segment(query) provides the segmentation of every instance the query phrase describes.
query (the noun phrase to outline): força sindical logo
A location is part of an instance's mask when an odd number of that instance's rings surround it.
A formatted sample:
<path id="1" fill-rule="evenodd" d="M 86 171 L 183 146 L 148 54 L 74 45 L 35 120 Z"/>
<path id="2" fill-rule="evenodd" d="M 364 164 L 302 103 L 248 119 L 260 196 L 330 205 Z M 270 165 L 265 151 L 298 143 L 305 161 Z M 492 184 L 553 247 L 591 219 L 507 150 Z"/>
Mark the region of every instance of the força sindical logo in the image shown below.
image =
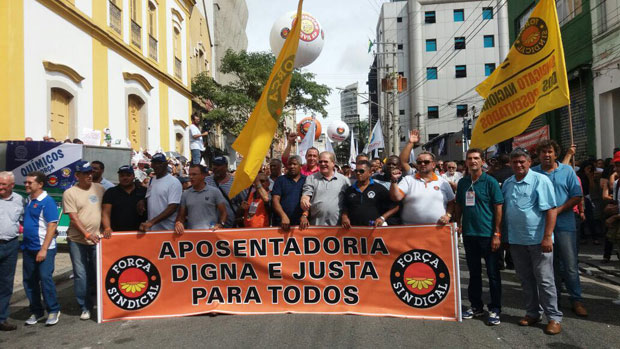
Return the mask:
<path id="1" fill-rule="evenodd" d="M 450 276 L 449 271 L 444 261 L 431 251 L 419 249 L 414 249 L 400 255 L 394 262 L 392 266 L 390 276 L 392 288 L 397 297 L 403 302 L 408 305 L 415 308 L 430 308 L 439 304 L 447 297 L 450 287 Z"/>
<path id="2" fill-rule="evenodd" d="M 535 54 L 542 50 L 546 44 L 549 38 L 548 28 L 545 22 L 541 18 L 535 17 L 531 17 L 527 22 L 514 43 L 515 49 L 522 54 L 527 55 Z"/>
<path id="3" fill-rule="evenodd" d="M 106 275 L 105 285 L 108 298 L 117 306 L 123 309 L 132 311 L 141 309 L 149 305 L 154 302 L 161 290 L 161 280 L 160 275 L 155 265 L 145 258 L 140 256 L 126 256 L 116 261 L 109 269 Z"/>

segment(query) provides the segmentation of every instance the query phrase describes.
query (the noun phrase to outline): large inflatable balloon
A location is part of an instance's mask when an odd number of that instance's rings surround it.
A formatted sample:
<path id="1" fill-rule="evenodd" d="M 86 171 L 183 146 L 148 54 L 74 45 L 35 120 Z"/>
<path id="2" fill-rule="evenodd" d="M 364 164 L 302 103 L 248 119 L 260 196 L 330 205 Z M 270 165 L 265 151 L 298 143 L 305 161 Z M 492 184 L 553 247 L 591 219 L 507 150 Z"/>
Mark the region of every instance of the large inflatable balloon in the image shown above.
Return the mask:
<path id="1" fill-rule="evenodd" d="M 311 124 L 312 119 L 311 117 L 307 117 L 305 118 L 304 118 L 298 123 L 297 128 L 297 133 L 300 137 L 302 139 L 305 137 Z M 315 132 L 315 140 L 318 140 L 320 136 L 322 131 L 322 127 L 319 121 L 315 119 L 315 125 L 316 123 Z"/>
<path id="2" fill-rule="evenodd" d="M 319 22 L 309 13 L 303 12 L 300 33 L 300 40 L 294 66 L 298 68 L 306 66 L 312 63 L 320 55 L 324 42 L 324 32 Z M 285 14 L 276 20 L 272 27 L 270 35 L 270 45 L 273 53 L 277 56 L 282 48 L 287 37 L 292 28 L 296 18 L 296 12 L 293 11 Z"/>
<path id="3" fill-rule="evenodd" d="M 327 130 L 327 134 L 330 140 L 334 142 L 341 142 L 345 140 L 349 137 L 349 133 L 350 131 L 348 126 L 345 122 L 341 121 L 335 121 L 329 125 Z"/>

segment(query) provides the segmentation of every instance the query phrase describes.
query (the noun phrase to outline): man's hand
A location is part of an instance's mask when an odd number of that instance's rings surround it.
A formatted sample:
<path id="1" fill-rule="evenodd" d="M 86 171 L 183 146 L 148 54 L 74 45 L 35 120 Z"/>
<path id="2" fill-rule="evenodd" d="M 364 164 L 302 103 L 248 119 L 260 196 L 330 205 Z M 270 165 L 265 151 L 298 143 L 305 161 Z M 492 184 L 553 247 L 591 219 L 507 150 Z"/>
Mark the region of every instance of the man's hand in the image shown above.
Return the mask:
<path id="1" fill-rule="evenodd" d="M 437 223 L 440 225 L 444 225 L 450 222 L 450 218 L 447 214 L 440 217 Z"/>
<path id="2" fill-rule="evenodd" d="M 308 228 L 309 226 L 309 222 L 307 217 L 302 215 L 302 217 L 300 219 L 300 224 L 299 226 L 300 230 L 304 230 Z"/>
<path id="3" fill-rule="evenodd" d="M 342 227 L 347 230 L 349 230 L 351 227 L 350 220 L 347 215 L 342 215 L 341 222 Z"/>
<path id="4" fill-rule="evenodd" d="M 89 233 L 85 238 L 86 241 L 90 241 L 96 244 L 100 241 L 100 239 L 98 235 L 94 233 Z"/>
<path id="5" fill-rule="evenodd" d="M 409 131 L 409 143 L 411 144 L 415 144 L 419 142 L 419 130 L 415 129 Z"/>
<path id="6" fill-rule="evenodd" d="M 553 242 L 551 237 L 544 237 L 541 244 L 542 248 L 542 250 L 544 253 L 548 253 L 553 251 Z"/>
<path id="7" fill-rule="evenodd" d="M 247 201 L 243 201 L 241 204 L 241 208 L 244 212 L 245 211 L 249 209 L 249 205 Z"/>
<path id="8" fill-rule="evenodd" d="M 379 227 L 383 226 L 383 225 L 385 222 L 385 220 L 380 217 L 378 217 L 374 222 L 374 227 Z"/>
<path id="9" fill-rule="evenodd" d="M 501 244 L 501 240 L 499 236 L 494 235 L 492 239 L 491 245 L 491 249 L 493 253 L 494 252 L 498 250 Z"/>
<path id="10" fill-rule="evenodd" d="M 289 132 L 291 133 L 287 133 L 287 140 L 289 143 L 290 144 L 294 144 L 296 142 L 297 134 L 296 132 Z"/>
<path id="11" fill-rule="evenodd" d="M 398 182 L 402 176 L 402 171 L 399 169 L 392 169 L 391 174 L 390 180 Z"/>
<path id="12" fill-rule="evenodd" d="M 461 225 L 457 225 L 457 233 L 459 237 L 462 235 L 462 227 Z"/>
<path id="13" fill-rule="evenodd" d="M 181 235 L 184 233 L 184 226 L 182 222 L 178 221 L 174 223 L 176 224 L 175 225 L 174 230 L 176 234 Z"/>
<path id="14" fill-rule="evenodd" d="M 310 210 L 311 205 L 310 201 L 310 197 L 306 196 L 302 196 L 300 203 L 301 208 L 303 211 L 307 211 Z"/>
<path id="15" fill-rule="evenodd" d="M 607 227 L 610 228 L 614 228 L 615 222 L 618 220 L 619 216 L 620 215 L 616 215 L 609 217 L 605 222 Z"/>
<path id="16" fill-rule="evenodd" d="M 223 225 L 219 223 L 217 223 L 213 226 L 212 231 L 213 232 L 214 232 L 219 229 L 223 228 Z"/>
<path id="17" fill-rule="evenodd" d="M 144 233 L 151 229 L 151 228 L 153 225 L 153 223 L 149 221 L 148 221 L 141 223 L 139 227 L 139 231 Z"/>
<path id="18" fill-rule="evenodd" d="M 105 228 L 103 232 L 103 237 L 106 239 L 110 239 L 113 231 L 112 230 L 111 228 Z"/>
<path id="19" fill-rule="evenodd" d="M 47 249 L 40 249 L 36 256 L 35 260 L 39 263 L 44 261 L 46 258 L 47 253 Z"/>
<path id="20" fill-rule="evenodd" d="M 290 228 L 290 220 L 287 215 L 284 215 L 281 220 L 281 227 L 283 231 L 288 232 Z"/>
<path id="21" fill-rule="evenodd" d="M 576 152 L 576 148 L 577 148 L 575 144 L 571 145 L 567 150 L 567 155 L 570 156 L 574 156 Z"/>

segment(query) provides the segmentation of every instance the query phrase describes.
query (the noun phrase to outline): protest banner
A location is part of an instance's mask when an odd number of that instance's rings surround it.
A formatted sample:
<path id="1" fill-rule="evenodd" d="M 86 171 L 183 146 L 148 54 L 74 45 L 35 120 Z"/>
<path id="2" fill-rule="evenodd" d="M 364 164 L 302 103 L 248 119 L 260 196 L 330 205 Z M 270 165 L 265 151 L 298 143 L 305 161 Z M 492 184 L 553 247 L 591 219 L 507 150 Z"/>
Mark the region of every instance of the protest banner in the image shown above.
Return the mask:
<path id="1" fill-rule="evenodd" d="M 307 230 L 284 233 L 276 228 L 220 230 L 216 231 L 187 231 L 182 235 L 166 232 L 150 232 L 143 234 L 132 232 L 114 233 L 111 239 L 103 239 L 98 247 L 98 322 L 126 319 L 141 319 L 171 317 L 210 313 L 244 314 L 297 313 L 347 314 L 461 321 L 460 288 L 456 232 L 453 226 L 434 226 L 354 227 L 348 230 L 337 227 L 311 227 Z"/>
<path id="2" fill-rule="evenodd" d="M 543 140 L 549 140 L 549 127 L 550 126 L 546 125 L 531 132 L 522 134 L 513 138 L 512 146 L 514 150 L 514 148 L 521 147 L 526 149 L 530 152 L 534 152 L 538 143 Z"/>

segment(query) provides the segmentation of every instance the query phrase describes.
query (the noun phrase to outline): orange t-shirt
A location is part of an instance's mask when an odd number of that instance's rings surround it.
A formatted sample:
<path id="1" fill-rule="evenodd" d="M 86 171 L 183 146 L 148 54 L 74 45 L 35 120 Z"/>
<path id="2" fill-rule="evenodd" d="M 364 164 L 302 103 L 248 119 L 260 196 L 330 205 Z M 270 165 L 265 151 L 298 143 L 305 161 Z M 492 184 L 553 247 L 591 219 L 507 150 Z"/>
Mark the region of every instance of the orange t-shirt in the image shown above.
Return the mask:
<path id="1" fill-rule="evenodd" d="M 269 215 L 265 203 L 259 195 L 255 195 L 257 190 L 252 189 L 250 194 L 247 200 L 249 207 L 245 210 L 244 219 L 244 227 L 253 227 L 257 228 L 264 227 L 269 227 Z M 250 216 L 249 211 L 254 204 L 256 206 L 256 210 L 254 214 Z"/>

